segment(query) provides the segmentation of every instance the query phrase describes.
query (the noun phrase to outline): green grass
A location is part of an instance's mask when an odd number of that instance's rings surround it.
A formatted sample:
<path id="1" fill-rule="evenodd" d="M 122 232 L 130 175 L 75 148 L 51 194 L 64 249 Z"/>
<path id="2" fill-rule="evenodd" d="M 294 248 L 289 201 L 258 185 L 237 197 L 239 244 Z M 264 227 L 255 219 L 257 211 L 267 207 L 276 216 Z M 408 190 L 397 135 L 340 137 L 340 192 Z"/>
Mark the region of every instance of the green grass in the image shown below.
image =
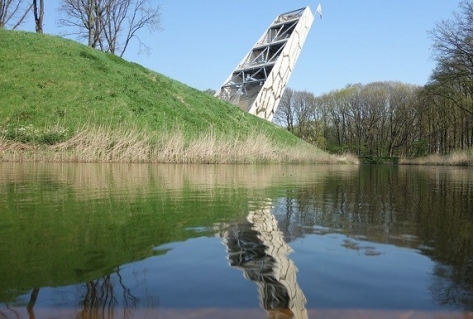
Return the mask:
<path id="1" fill-rule="evenodd" d="M 310 149 L 315 154 L 327 154 L 301 140 L 282 128 L 244 112 L 234 106 L 170 78 L 120 58 L 60 37 L 23 32 L 0 30 L 0 110 L 0 145 L 7 145 L 1 152 L 10 151 L 27 146 L 44 146 L 63 143 L 85 130 L 92 131 L 99 127 L 122 136 L 134 131 L 148 138 L 147 144 L 159 143 L 162 134 L 169 136 L 178 131 L 187 142 L 192 141 L 209 133 L 217 139 L 244 141 L 262 135 L 276 147 Z M 9 157 L 0 155 L 1 160 Z"/>

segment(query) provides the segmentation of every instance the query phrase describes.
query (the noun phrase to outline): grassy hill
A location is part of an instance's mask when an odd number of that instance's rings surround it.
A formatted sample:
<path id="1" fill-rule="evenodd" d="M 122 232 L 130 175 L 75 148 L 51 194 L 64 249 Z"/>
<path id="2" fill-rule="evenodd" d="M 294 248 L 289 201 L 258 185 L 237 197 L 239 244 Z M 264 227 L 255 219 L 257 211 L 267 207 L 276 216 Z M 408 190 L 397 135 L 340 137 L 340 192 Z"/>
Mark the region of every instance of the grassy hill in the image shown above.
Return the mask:
<path id="1" fill-rule="evenodd" d="M 299 139 L 283 129 L 242 111 L 236 107 L 172 79 L 120 58 L 60 37 L 23 32 L 0 30 L 0 160 L 93 161 L 172 162 L 317 162 L 334 160 L 329 155 Z"/>

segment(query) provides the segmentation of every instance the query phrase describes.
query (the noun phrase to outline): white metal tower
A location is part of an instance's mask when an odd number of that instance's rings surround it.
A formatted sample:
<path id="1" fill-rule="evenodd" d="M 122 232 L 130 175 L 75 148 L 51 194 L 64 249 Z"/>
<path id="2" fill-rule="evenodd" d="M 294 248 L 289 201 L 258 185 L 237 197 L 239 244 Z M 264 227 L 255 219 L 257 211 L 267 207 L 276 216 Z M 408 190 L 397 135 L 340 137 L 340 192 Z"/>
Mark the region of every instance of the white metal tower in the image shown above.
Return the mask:
<path id="1" fill-rule="evenodd" d="M 256 116 L 271 121 L 280 101 L 285 88 L 314 19 L 313 15 L 309 7 L 299 9 L 278 15 L 268 28 L 235 69 L 214 96 L 227 101 Z"/>

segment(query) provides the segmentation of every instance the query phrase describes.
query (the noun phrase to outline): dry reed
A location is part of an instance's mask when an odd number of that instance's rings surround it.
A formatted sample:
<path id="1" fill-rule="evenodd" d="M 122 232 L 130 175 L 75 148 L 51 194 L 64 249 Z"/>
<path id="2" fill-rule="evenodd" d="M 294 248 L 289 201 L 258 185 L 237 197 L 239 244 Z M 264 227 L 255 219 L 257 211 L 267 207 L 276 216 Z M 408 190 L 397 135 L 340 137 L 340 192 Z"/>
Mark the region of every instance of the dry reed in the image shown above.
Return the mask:
<path id="1" fill-rule="evenodd" d="M 258 132 L 243 138 L 227 136 L 217 136 L 212 131 L 204 133 L 191 140 L 187 140 L 180 131 L 152 133 L 146 133 L 135 129 L 117 130 L 102 126 L 97 127 L 86 127 L 66 141 L 51 146 L 22 144 L 0 138 L 0 161 L 7 161 L 74 162 L 114 162 L 143 163 L 211 163 L 215 164 L 234 163 L 358 163 L 358 158 L 347 156 L 334 156 L 304 144 L 293 146 L 284 146 L 276 145 L 263 134 Z"/>
<path id="2" fill-rule="evenodd" d="M 472 150 L 466 151 L 457 151 L 452 153 L 448 155 L 431 155 L 424 157 L 412 159 L 401 159 L 399 164 L 406 165 L 437 165 L 460 166 L 472 166 L 473 161 L 473 157 Z"/>

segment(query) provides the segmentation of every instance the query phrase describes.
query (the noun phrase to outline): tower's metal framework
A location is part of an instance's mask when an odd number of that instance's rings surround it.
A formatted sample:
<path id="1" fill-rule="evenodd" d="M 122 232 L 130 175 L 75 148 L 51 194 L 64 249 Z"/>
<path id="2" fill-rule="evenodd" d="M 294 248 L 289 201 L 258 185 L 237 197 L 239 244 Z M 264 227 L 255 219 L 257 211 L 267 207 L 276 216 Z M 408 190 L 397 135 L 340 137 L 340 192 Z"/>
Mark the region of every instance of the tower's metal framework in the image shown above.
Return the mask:
<path id="1" fill-rule="evenodd" d="M 217 92 L 215 96 L 227 101 L 239 107 L 243 110 L 262 118 L 271 121 L 275 112 L 287 83 L 314 19 L 313 15 L 309 7 L 296 10 L 282 14 L 277 17 L 227 79 Z"/>

